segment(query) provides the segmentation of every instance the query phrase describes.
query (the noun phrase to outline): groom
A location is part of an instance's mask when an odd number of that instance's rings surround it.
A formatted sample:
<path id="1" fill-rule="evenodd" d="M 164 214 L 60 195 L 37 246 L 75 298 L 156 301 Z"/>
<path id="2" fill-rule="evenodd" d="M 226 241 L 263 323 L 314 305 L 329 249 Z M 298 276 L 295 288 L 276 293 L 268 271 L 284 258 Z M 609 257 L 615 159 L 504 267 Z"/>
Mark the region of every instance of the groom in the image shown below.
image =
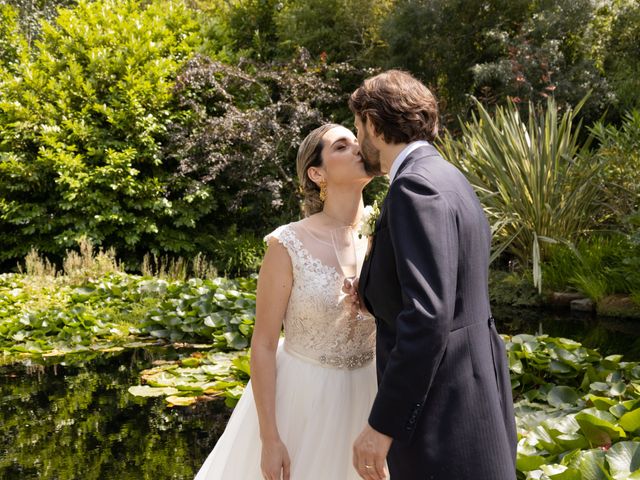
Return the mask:
<path id="1" fill-rule="evenodd" d="M 438 131 L 438 114 L 436 99 L 423 84 L 406 72 L 391 70 L 368 79 L 350 96 L 349 105 L 354 114 L 361 153 L 368 171 L 376 175 L 389 174 L 390 186 L 377 223 L 371 250 L 362 270 L 357 294 L 377 321 L 377 364 L 379 388 L 366 427 L 354 444 L 354 466 L 363 480 L 386 479 L 385 458 L 393 480 L 515 480 L 516 432 L 509 374 L 505 347 L 494 326 L 488 298 L 488 270 L 490 247 L 490 228 L 474 191 L 461 172 L 445 160 L 431 144 Z"/>

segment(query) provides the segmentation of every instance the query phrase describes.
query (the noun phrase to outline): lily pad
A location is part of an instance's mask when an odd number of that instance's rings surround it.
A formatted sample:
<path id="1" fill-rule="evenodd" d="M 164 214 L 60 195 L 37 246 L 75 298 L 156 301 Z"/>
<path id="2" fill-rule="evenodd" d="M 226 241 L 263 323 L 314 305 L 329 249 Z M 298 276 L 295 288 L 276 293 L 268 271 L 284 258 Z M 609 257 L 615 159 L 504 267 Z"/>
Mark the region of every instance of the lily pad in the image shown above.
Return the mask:
<path id="1" fill-rule="evenodd" d="M 621 437 L 626 437 L 625 431 L 616 424 L 616 419 L 612 414 L 598 410 L 593 408 L 580 411 L 575 417 L 576 420 L 580 425 L 582 431 L 589 441 L 595 446 L 609 446 L 614 441 Z"/>
<path id="2" fill-rule="evenodd" d="M 619 420 L 620 426 L 629 432 L 635 432 L 640 430 L 640 408 L 636 408 L 636 409 L 623 415 Z"/>
<path id="3" fill-rule="evenodd" d="M 188 396 L 169 396 L 164 399 L 170 406 L 188 406 L 193 404 L 197 402 L 197 398 Z"/>
<path id="4" fill-rule="evenodd" d="M 559 407 L 576 403 L 580 397 L 574 389 L 570 387 L 564 386 L 556 386 L 551 389 L 547 396 L 547 402 L 551 405 L 555 407 Z"/>
<path id="5" fill-rule="evenodd" d="M 605 452 L 599 449 L 591 449 L 593 450 L 581 451 L 579 453 L 570 466 L 580 471 L 583 480 L 608 480 L 605 474 L 606 469 L 605 462 Z"/>
<path id="6" fill-rule="evenodd" d="M 606 458 L 612 475 L 615 480 L 627 480 L 632 473 L 637 473 L 640 479 L 640 442 L 626 442 L 620 442 L 612 446 L 606 453 Z"/>
<path id="7" fill-rule="evenodd" d="M 154 387 L 146 385 L 140 386 L 133 386 L 128 389 L 129 393 L 135 396 L 148 397 L 153 397 L 169 395 L 173 395 L 179 392 L 177 389 L 170 387 Z"/>

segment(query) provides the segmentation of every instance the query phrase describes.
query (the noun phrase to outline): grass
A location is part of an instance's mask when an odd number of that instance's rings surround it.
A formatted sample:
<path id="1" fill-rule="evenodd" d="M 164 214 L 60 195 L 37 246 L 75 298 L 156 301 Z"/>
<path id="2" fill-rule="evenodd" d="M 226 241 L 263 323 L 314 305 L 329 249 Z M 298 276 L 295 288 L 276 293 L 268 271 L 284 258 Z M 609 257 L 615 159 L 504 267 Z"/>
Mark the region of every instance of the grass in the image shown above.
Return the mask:
<path id="1" fill-rule="evenodd" d="M 62 262 L 61 270 L 47 258 L 39 253 L 37 249 L 32 248 L 22 264 L 18 264 L 19 273 L 24 274 L 39 283 L 50 282 L 54 279 L 70 284 L 79 284 L 84 280 L 98 278 L 111 273 L 125 273 L 124 267 L 118 260 L 115 250 L 111 248 L 105 251 L 101 248 L 96 249 L 90 240 L 84 237 L 78 242 L 78 250 L 68 250 Z M 218 277 L 218 272 L 213 263 L 209 261 L 204 254 L 199 253 L 190 260 L 182 257 L 176 258 L 147 253 L 144 258 L 141 266 L 142 276 L 155 277 L 167 280 L 175 280 L 184 281 L 190 278 L 212 279 Z"/>

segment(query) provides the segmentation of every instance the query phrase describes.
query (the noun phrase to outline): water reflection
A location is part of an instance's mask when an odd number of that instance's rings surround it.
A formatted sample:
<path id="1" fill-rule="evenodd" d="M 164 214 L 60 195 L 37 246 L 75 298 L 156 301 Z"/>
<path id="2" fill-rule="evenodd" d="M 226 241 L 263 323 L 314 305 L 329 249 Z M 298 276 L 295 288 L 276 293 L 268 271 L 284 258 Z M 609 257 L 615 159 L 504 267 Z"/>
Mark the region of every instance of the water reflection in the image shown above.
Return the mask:
<path id="1" fill-rule="evenodd" d="M 572 313 L 561 311 L 543 311 L 495 307 L 493 311 L 499 332 L 508 334 L 527 333 L 533 334 L 542 333 L 555 337 L 566 337 L 577 341 L 591 348 L 596 348 L 604 356 L 614 354 L 624 354 L 624 360 L 631 361 L 640 361 L 640 321 L 597 317 L 588 314 Z"/>
<path id="2" fill-rule="evenodd" d="M 131 396 L 127 391 L 128 386 L 138 383 L 138 372 L 150 366 L 153 359 L 176 357 L 176 353 L 168 349 L 136 350 L 115 354 L 103 354 L 93 359 L 80 361 L 73 365 L 40 365 L 5 367 L 0 368 L 0 479 L 157 479 L 185 479 L 192 478 L 223 429 L 229 413 L 222 403 L 198 405 L 192 408 L 168 409 L 161 399 L 144 399 Z"/>
<path id="3" fill-rule="evenodd" d="M 129 386 L 137 384 L 139 371 L 151 366 L 154 359 L 176 359 L 181 354 L 169 348 L 146 347 L 115 353 L 95 353 L 67 357 L 63 365 L 52 359 L 44 363 L 0 367 L 0 479 L 42 480 L 95 479 L 192 479 L 224 428 L 230 412 L 222 402 L 211 402 L 186 408 L 167 409 L 162 399 L 133 397 L 127 391 Z M 564 314 L 514 310 L 494 309 L 500 333 L 543 333 L 575 339 L 605 354 L 623 353 L 626 360 L 640 360 L 640 322 L 602 320 Z"/>

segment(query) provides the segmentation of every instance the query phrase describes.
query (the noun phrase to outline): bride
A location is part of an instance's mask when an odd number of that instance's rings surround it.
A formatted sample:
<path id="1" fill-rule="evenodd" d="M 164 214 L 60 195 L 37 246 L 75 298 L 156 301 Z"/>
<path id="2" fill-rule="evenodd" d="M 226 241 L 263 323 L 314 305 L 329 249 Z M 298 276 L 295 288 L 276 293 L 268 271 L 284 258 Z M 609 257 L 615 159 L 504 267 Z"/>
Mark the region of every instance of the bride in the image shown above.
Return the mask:
<path id="1" fill-rule="evenodd" d="M 359 269 L 366 253 L 367 239 L 353 234 L 356 252 L 349 265 L 339 258 L 333 233 L 350 226 L 356 233 L 363 211 L 362 190 L 372 178 L 366 174 L 356 137 L 347 128 L 334 124 L 326 124 L 311 132 L 301 144 L 297 158 L 297 171 L 304 198 L 305 219 L 281 226 L 265 237 L 268 246 L 258 278 L 255 327 L 251 344 L 251 380 L 235 409 L 222 436 L 196 476 L 196 480 L 358 480 L 359 476 L 352 465 L 352 444 L 364 427 L 377 389 L 374 361 L 375 323 L 371 316 L 358 314 L 342 292 L 346 272 L 350 278 Z M 284 340 L 279 336 L 284 325 Z"/>

